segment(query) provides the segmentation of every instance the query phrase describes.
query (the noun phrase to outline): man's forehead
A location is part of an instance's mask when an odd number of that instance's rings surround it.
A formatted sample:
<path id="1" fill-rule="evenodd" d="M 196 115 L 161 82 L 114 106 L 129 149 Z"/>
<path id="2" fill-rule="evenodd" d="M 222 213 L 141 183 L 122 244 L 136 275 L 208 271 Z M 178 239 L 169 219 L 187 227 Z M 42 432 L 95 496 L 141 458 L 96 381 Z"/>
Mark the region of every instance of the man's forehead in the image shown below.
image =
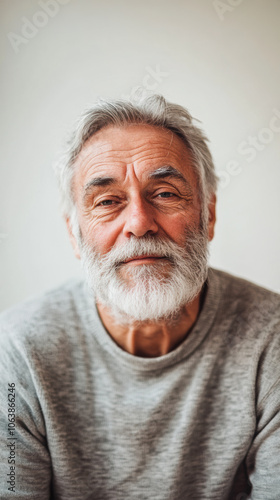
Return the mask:
<path id="1" fill-rule="evenodd" d="M 84 175 L 110 171 L 114 170 L 117 166 L 121 167 L 133 163 L 143 165 L 147 168 L 153 169 L 162 165 L 171 164 L 183 167 L 189 166 L 192 162 L 190 152 L 182 140 L 172 132 L 166 129 L 143 124 L 136 124 L 122 127 L 110 126 L 102 129 L 92 136 L 85 144 L 76 161 L 77 170 Z"/>

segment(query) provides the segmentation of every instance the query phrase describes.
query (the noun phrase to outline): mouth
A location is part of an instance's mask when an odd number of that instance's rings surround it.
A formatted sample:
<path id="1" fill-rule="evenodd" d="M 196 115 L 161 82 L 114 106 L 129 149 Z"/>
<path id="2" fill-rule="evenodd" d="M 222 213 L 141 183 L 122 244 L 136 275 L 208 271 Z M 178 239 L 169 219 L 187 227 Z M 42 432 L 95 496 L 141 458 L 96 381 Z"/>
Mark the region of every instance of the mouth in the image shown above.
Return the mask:
<path id="1" fill-rule="evenodd" d="M 127 263 L 134 264 L 149 264 L 149 263 L 153 264 L 158 261 L 167 259 L 167 257 L 154 255 L 142 255 L 134 257 L 133 257 L 122 262 L 121 264 L 129 264 Z"/>

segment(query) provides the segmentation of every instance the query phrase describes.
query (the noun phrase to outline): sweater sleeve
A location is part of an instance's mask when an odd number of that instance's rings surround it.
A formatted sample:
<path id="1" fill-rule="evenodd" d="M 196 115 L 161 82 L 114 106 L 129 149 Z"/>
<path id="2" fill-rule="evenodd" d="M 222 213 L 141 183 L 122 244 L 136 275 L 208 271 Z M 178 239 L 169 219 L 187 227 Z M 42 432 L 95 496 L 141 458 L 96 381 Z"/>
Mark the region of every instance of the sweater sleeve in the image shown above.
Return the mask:
<path id="1" fill-rule="evenodd" d="M 256 432 L 249 452 L 247 458 L 247 468 L 252 488 L 250 499 L 255 500 L 263 499 L 272 500 L 279 500 L 280 484 L 280 372 L 280 331 L 278 326 L 276 335 L 269 335 L 267 345 L 261 356 L 258 371 L 258 378 L 256 388 Z"/>
<path id="2" fill-rule="evenodd" d="M 13 335 L 14 331 L 5 331 L 1 326 L 0 345 L 0 498 L 4 500 L 12 498 L 19 500 L 48 500 L 52 497 L 50 492 L 51 476 L 51 462 L 47 445 L 44 420 L 40 406 L 38 391 L 34 382 L 35 377 L 31 370 L 29 361 L 25 351 L 25 347 L 20 335 Z"/>

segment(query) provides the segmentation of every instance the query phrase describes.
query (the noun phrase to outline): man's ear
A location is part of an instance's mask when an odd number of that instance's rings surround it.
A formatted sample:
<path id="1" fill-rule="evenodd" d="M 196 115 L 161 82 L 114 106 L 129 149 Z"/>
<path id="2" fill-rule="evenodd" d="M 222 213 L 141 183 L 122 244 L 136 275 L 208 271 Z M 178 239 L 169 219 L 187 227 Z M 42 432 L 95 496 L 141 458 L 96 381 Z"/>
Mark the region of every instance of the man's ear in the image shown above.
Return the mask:
<path id="1" fill-rule="evenodd" d="M 208 240 L 211 242 L 214 236 L 214 230 L 216 219 L 216 196 L 213 194 L 208 204 Z"/>
<path id="2" fill-rule="evenodd" d="M 65 217 L 65 220 L 69 236 L 72 247 L 73 247 L 74 253 L 77 259 L 80 259 L 81 257 L 80 253 L 79 246 L 75 237 L 73 233 L 71 221 L 69 217 Z"/>

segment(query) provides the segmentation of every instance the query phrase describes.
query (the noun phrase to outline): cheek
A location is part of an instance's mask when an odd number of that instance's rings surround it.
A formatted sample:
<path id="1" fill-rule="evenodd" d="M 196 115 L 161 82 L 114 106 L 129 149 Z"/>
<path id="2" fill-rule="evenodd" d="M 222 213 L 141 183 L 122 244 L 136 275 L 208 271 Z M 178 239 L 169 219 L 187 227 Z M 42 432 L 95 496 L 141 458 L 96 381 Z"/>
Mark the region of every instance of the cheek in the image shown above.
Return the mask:
<path id="1" fill-rule="evenodd" d="M 161 228 L 167 236 L 175 242 L 181 245 L 184 245 L 186 240 L 186 236 L 189 230 L 193 229 L 194 231 L 200 227 L 200 210 L 193 210 L 191 211 L 177 214 L 172 217 L 163 217 L 161 221 L 158 221 Z"/>
<path id="2" fill-rule="evenodd" d="M 92 223 L 81 224 L 81 228 L 84 241 L 102 255 L 108 252 L 115 243 L 118 235 L 118 230 L 108 223 L 102 224 L 94 222 L 90 222 Z"/>
<path id="3" fill-rule="evenodd" d="M 186 221 L 181 218 L 173 218 L 173 220 L 170 220 L 166 219 L 162 225 L 163 226 L 161 226 L 164 231 L 164 232 L 171 240 L 180 245 L 184 245 L 185 241 L 186 229 Z"/>

